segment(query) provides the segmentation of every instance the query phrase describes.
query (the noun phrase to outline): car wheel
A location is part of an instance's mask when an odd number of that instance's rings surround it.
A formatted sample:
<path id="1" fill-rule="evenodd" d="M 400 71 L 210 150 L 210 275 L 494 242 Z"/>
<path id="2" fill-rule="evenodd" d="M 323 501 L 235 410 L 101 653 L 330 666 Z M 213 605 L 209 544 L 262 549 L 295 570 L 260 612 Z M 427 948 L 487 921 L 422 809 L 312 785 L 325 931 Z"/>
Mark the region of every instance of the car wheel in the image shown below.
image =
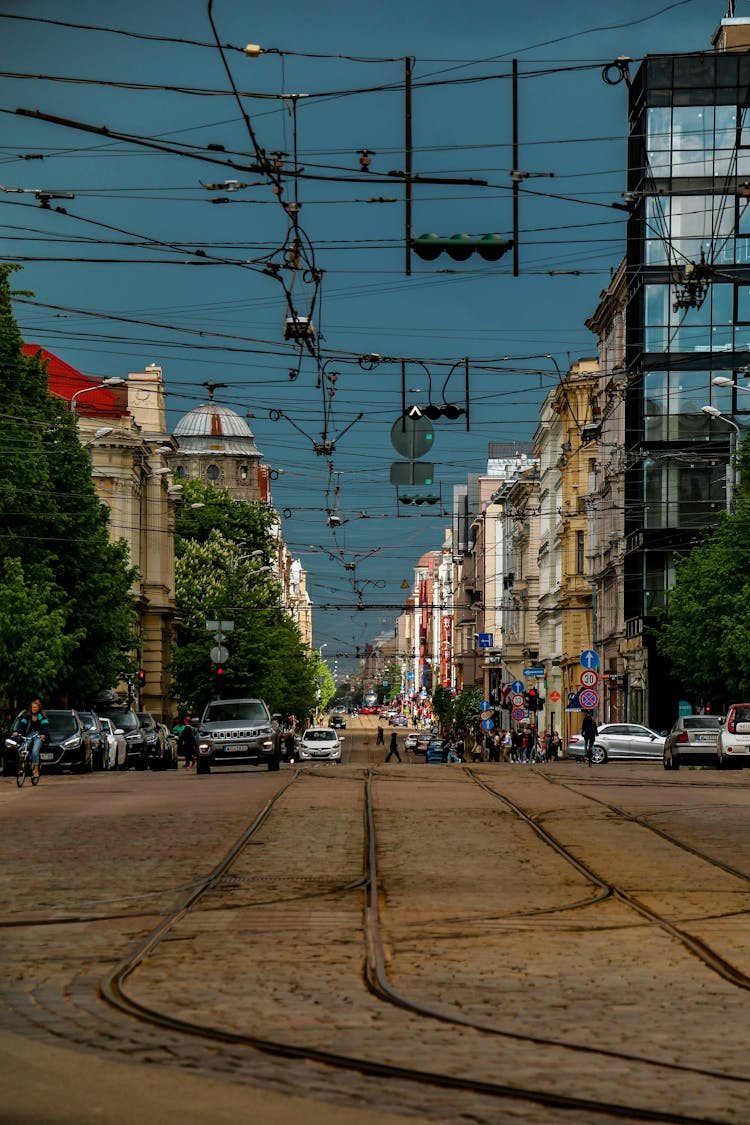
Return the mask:
<path id="1" fill-rule="evenodd" d="M 594 745 L 592 752 L 592 763 L 597 765 L 602 764 L 606 764 L 608 760 L 607 752 L 601 745 Z"/>
<path id="2" fill-rule="evenodd" d="M 196 765 L 196 773 L 202 775 L 210 774 L 211 769 L 210 760 L 198 758 Z"/>

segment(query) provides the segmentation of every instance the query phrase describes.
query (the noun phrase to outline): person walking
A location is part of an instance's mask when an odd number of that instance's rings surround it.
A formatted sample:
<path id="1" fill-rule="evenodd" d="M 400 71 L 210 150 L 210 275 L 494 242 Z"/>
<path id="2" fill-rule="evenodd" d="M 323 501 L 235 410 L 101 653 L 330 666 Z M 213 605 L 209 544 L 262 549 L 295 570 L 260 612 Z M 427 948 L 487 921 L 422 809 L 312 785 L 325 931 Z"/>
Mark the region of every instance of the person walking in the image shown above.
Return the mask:
<path id="1" fill-rule="evenodd" d="M 511 761 L 511 757 L 513 745 L 513 735 L 510 728 L 509 728 L 503 732 L 502 741 L 502 747 L 503 759 L 505 763 L 509 763 Z"/>
<path id="2" fill-rule="evenodd" d="M 380 745 L 384 745 L 384 732 L 382 726 L 378 725 L 376 739 L 376 746 Z"/>
<path id="3" fill-rule="evenodd" d="M 39 777 L 40 749 L 43 743 L 49 742 L 49 724 L 39 699 L 34 699 L 28 709 L 20 716 L 16 729 L 17 734 L 31 737 L 30 753 L 33 776 Z"/>
<path id="4" fill-rule="evenodd" d="M 586 711 L 581 730 L 584 739 L 585 753 L 585 758 L 590 769 L 591 768 L 594 743 L 598 733 L 598 728 L 590 711 Z"/>
<path id="5" fill-rule="evenodd" d="M 195 730 L 191 722 L 191 715 L 186 715 L 183 728 L 178 738 L 178 754 L 183 754 L 185 760 L 183 768 L 187 769 L 195 765 L 197 750 L 197 742 Z"/>
<path id="6" fill-rule="evenodd" d="M 391 756 L 395 754 L 396 758 L 400 764 L 401 758 L 398 748 L 398 740 L 396 731 L 393 731 L 391 735 L 389 751 L 385 759 L 386 764 L 390 760 Z"/>
<path id="7" fill-rule="evenodd" d="M 480 729 L 475 734 L 475 741 L 472 750 L 472 762 L 479 762 L 483 761 L 484 755 L 484 737 Z"/>

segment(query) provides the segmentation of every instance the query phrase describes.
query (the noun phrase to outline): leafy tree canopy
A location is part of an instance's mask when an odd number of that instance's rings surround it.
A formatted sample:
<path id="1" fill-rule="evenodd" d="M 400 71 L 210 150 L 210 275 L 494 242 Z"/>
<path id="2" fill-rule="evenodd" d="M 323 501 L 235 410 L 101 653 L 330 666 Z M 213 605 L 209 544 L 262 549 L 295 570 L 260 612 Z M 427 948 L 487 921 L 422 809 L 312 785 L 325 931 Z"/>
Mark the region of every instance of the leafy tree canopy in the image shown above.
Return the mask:
<path id="1" fill-rule="evenodd" d="M 673 674 L 681 686 L 683 695 L 696 707 L 709 702 L 719 708 L 732 700 L 750 698 L 750 449 L 745 441 L 739 450 L 739 472 L 741 483 L 735 492 L 735 513 L 721 513 L 718 527 L 687 555 L 677 560 L 675 582 L 668 594 L 666 610 L 661 614 L 656 641 L 659 652 L 671 662 Z"/>
<path id="2" fill-rule="evenodd" d="M 47 701 L 81 705 L 88 694 L 117 680 L 133 645 L 135 615 L 130 592 L 132 577 L 124 544 L 110 544 L 107 528 L 109 513 L 99 502 L 92 479 L 90 458 L 79 440 L 76 416 L 70 413 L 65 402 L 49 393 L 47 372 L 40 355 L 28 357 L 22 351 L 23 342 L 12 313 L 9 277 L 14 267 L 0 265 L 0 400 L 3 404 L 2 453 L 0 460 L 0 584 L 0 610 L 5 658 L 0 666 L 0 689 L 14 706 L 32 693 Z M 30 669 L 27 654 L 31 645 L 38 649 L 37 672 Z"/>
<path id="3" fill-rule="evenodd" d="M 478 687 L 471 687 L 463 690 L 461 694 L 454 699 L 454 724 L 459 731 L 474 731 L 479 728 L 481 712 L 480 706 L 483 696 L 482 689 Z"/>

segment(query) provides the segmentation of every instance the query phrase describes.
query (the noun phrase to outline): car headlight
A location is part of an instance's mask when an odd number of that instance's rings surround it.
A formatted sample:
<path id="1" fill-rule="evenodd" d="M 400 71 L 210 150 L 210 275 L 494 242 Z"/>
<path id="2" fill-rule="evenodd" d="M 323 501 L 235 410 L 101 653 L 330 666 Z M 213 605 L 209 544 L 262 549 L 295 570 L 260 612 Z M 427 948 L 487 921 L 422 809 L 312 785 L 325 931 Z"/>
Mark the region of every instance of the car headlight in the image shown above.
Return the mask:
<path id="1" fill-rule="evenodd" d="M 62 744 L 63 749 L 72 749 L 80 747 L 82 743 L 80 736 L 74 735 L 65 740 Z"/>
<path id="2" fill-rule="evenodd" d="M 210 749 L 210 742 L 203 740 L 198 743 L 198 748 L 199 752 L 204 753 L 208 752 Z"/>

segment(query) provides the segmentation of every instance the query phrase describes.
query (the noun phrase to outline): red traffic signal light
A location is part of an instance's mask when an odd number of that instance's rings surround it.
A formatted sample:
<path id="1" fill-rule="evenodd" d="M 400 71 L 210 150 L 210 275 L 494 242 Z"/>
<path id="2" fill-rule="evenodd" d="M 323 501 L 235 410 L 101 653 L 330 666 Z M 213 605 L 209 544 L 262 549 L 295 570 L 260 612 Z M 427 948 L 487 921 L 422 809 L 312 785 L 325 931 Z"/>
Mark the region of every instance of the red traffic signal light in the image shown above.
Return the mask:
<path id="1" fill-rule="evenodd" d="M 225 671 L 224 667 L 218 666 L 216 669 L 216 673 L 217 677 L 221 677 L 224 675 Z"/>
<path id="2" fill-rule="evenodd" d="M 146 677 L 144 668 L 140 668 L 137 673 L 137 677 L 139 685 L 144 685 Z"/>
<path id="3" fill-rule="evenodd" d="M 529 711 L 535 711 L 538 709 L 539 699 L 539 695 L 537 689 L 532 688 L 527 693 L 528 707 Z"/>

